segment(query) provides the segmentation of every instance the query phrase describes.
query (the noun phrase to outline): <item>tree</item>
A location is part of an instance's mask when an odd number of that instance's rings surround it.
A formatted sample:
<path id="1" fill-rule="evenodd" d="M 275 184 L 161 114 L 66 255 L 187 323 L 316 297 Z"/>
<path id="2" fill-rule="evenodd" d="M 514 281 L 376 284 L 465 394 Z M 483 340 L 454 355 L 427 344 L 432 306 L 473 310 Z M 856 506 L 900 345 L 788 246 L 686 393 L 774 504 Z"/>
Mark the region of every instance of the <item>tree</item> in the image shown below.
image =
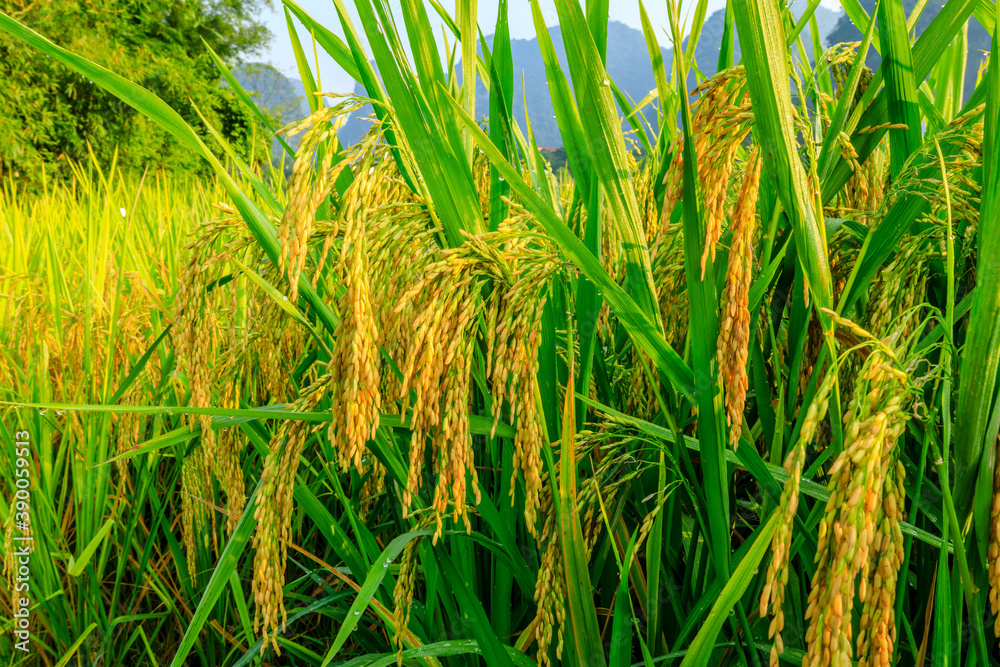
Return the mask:
<path id="1" fill-rule="evenodd" d="M 268 146 L 253 146 L 254 121 L 230 91 L 219 85 L 220 76 L 205 44 L 230 63 L 258 50 L 270 36 L 265 26 L 254 19 L 266 0 L 0 0 L 0 9 L 69 50 L 86 57 L 146 87 L 167 102 L 207 138 L 208 132 L 197 111 L 245 157 L 266 157 Z M 108 162 L 117 149 L 120 163 L 126 168 L 201 169 L 200 163 L 178 148 L 167 133 L 122 102 L 60 64 L 4 35 L 0 39 L 0 108 L 0 177 L 33 180 L 44 166 L 66 174 L 66 160 L 86 159 L 91 149 L 99 161 Z"/>

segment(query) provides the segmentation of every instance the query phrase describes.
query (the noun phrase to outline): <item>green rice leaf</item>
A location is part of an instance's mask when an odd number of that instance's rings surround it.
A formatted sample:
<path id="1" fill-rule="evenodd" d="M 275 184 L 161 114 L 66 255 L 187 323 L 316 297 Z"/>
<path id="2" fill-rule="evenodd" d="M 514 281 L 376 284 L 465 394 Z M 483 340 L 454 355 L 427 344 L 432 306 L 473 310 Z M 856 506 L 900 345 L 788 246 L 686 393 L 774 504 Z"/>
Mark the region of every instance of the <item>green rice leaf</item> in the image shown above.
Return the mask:
<path id="1" fill-rule="evenodd" d="M 709 536 L 716 576 L 725 581 L 729 575 L 729 490 L 727 470 L 724 460 L 727 440 L 717 355 L 718 323 L 718 297 L 712 258 L 708 258 L 702 274 L 702 260 L 707 228 L 703 217 L 698 163 L 690 107 L 682 88 L 680 92 L 682 124 L 684 133 L 683 152 L 683 234 L 686 283 L 690 307 L 689 335 L 691 339 L 691 360 L 698 387 L 699 437 L 701 445 Z M 680 28 L 675 9 L 671 3 L 670 12 L 675 52 L 681 48 Z M 683 87 L 687 77 L 687 69 L 678 64 L 678 84 Z"/>
<path id="2" fill-rule="evenodd" d="M 68 565 L 69 567 L 68 572 L 70 576 L 77 577 L 82 573 L 90 561 L 94 553 L 107 536 L 111 529 L 115 524 L 115 519 L 108 519 L 77 557 L 70 556 Z"/>
<path id="3" fill-rule="evenodd" d="M 432 535 L 433 531 L 425 530 L 423 531 L 412 531 L 397 537 L 390 542 L 375 561 L 359 591 L 348 611 L 344 622 L 341 626 L 334 640 L 333 644 L 324 657 L 322 667 L 328 666 L 336 656 L 360 620 L 387 573 L 389 563 L 398 557 L 408 543 L 418 537 Z"/>
<path id="4" fill-rule="evenodd" d="M 775 512 L 766 522 L 756 529 L 751 537 L 752 545 L 746 555 L 739 564 L 731 577 L 722 589 L 707 618 L 695 637 L 681 663 L 681 667 L 703 667 L 708 664 L 715 649 L 715 641 L 722 626 L 752 581 L 770 545 L 771 537 L 778 524 L 778 517 Z"/>
<path id="5" fill-rule="evenodd" d="M 919 148 L 921 141 L 921 121 L 910 44 L 902 4 L 897 2 L 879 2 L 877 8 L 878 23 L 882 46 L 882 67 L 888 101 L 888 115 L 890 123 L 906 125 L 906 129 L 893 129 L 889 131 L 890 143 L 890 166 L 892 177 L 896 179 L 910 155 Z"/>
<path id="6" fill-rule="evenodd" d="M 295 153 L 279 133 L 269 118 L 265 115 L 232 73 L 226 64 L 203 39 L 203 44 L 228 84 L 233 90 L 237 97 L 243 104 L 245 108 L 249 110 L 259 119 L 262 124 L 279 143 L 290 157 L 294 157 Z"/>
<path id="7" fill-rule="evenodd" d="M 362 74 L 355 61 L 355 55 L 349 47 L 335 34 L 318 23 L 293 0 L 282 0 L 286 10 L 290 11 L 310 32 L 317 42 L 351 78 L 357 81 L 362 81 Z"/>
<path id="8" fill-rule="evenodd" d="M 527 185 L 518 179 L 517 171 L 503 159 L 501 153 L 470 117 L 461 113 L 459 108 L 459 119 L 473 131 L 479 145 L 486 152 L 488 157 L 523 200 L 527 208 L 538 217 L 538 221 L 585 276 L 591 280 L 602 293 L 638 345 L 648 354 L 653 362 L 671 381 L 678 390 L 687 397 L 693 398 L 695 394 L 693 374 L 680 357 L 668 344 L 660 331 L 621 287 L 609 276 L 600 263 L 558 217 L 552 209 Z"/>
<path id="9" fill-rule="evenodd" d="M 289 8 L 284 9 L 289 39 L 291 43 L 300 79 L 304 88 L 306 99 L 311 111 L 315 113 L 320 107 L 322 100 L 317 96 L 318 88 L 317 83 L 300 41 Z"/>
<path id="10" fill-rule="evenodd" d="M 564 403 L 558 492 L 559 532 L 560 547 L 564 565 L 568 631 L 576 652 L 587 657 L 588 664 L 598 667 L 606 665 L 603 645 L 599 629 L 589 573 L 586 544 L 577 510 L 577 496 L 576 461 L 573 455 L 576 421 L 574 413 L 575 401 L 571 392 L 567 392 Z M 573 364 L 569 363 L 568 386 L 573 386 Z M 568 345 L 572 350 L 572 340 Z"/>
<path id="11" fill-rule="evenodd" d="M 256 496 L 259 484 L 247 499 L 244 512 L 221 554 L 198 604 L 194 614 L 184 633 L 179 646 L 170 663 L 171 667 L 181 667 L 187 663 L 187 658 L 217 602 L 222 595 L 248 543 L 257 523 L 253 515 L 256 508 Z"/>
<path id="12" fill-rule="evenodd" d="M 662 327 L 645 238 L 635 195 L 627 180 L 626 151 L 618 115 L 610 88 L 610 78 L 603 65 L 599 52 L 579 6 L 574 0 L 556 0 L 556 4 L 578 107 L 590 110 L 581 116 L 582 126 L 592 155 L 604 156 L 592 163 L 606 198 L 608 219 L 616 225 L 623 239 L 622 246 L 630 294 L 650 322 L 661 332 Z"/>
<path id="13" fill-rule="evenodd" d="M 775 181 L 778 193 L 793 230 L 798 259 L 808 280 L 811 300 L 819 307 L 829 307 L 832 303 L 832 286 L 825 233 L 817 203 L 811 195 L 806 173 L 798 156 L 792 122 L 793 112 L 791 102 L 790 77 L 785 40 L 780 30 L 780 20 L 774 0 L 734 0 L 735 18 L 744 58 L 756 125 L 756 140 L 762 151 L 763 163 L 762 171 Z"/>
<path id="14" fill-rule="evenodd" d="M 1000 364 L 1000 265 L 995 259 L 1000 256 L 1000 234 L 995 227 L 1000 208 L 1000 68 L 991 63 L 986 74 L 987 98 L 984 126 L 983 186 L 981 196 L 977 282 L 974 293 L 964 351 L 962 355 L 956 421 L 954 457 L 956 465 L 955 498 L 957 509 L 962 517 L 968 510 L 977 474 L 991 476 L 995 463 L 993 455 L 995 437 L 987 441 L 987 428 L 991 413 L 997 409 L 994 397 L 998 368 Z M 992 49 L 997 50 L 998 40 L 994 33 Z"/>

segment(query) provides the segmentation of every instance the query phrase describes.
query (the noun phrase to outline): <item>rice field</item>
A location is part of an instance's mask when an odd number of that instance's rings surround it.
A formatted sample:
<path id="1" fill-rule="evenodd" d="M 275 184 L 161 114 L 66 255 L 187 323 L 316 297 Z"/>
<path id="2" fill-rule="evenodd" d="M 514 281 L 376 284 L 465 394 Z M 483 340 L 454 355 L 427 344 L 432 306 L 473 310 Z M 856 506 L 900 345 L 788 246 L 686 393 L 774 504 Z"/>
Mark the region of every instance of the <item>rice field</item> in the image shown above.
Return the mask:
<path id="1" fill-rule="evenodd" d="M 246 163 L 215 134 L 210 147 L 171 108 L 149 93 L 0 13 L 0 29 L 68 66 L 172 132 L 213 178 L 121 171 L 113 163 L 76 165 L 74 178 L 29 194 L 11 180 L 0 189 L 0 521 L 3 528 L 0 658 L 13 665 L 801 666 L 1000 665 L 1000 76 L 988 58 L 968 49 L 968 21 L 994 32 L 997 7 L 973 0 L 949 0 L 918 38 L 910 36 L 924 5 L 842 4 L 863 37 L 823 50 L 811 15 L 793 16 L 774 0 L 729 0 L 718 73 L 706 79 L 682 47 L 682 9 L 669 1 L 670 26 L 654 26 L 638 4 L 656 84 L 645 100 L 632 100 L 606 72 L 609 3 L 555 0 L 566 58 L 559 59 L 538 3 L 530 4 L 569 168 L 554 173 L 513 109 L 509 6 L 502 1 L 496 25 L 482 25 L 475 0 L 435 4 L 335 0 L 325 28 L 291 0 L 283 2 L 311 34 L 290 33 L 313 114 L 276 131 L 284 139 L 299 135 L 291 174 Z M 317 90 L 310 54 L 322 48 L 367 91 L 363 97 Z M 345 148 L 335 133 L 363 105 L 372 104 L 371 133 Z M 983 56 L 975 90 L 963 90 L 965 62 Z M 475 81 L 489 89 L 489 108 L 476 107 Z M 429 19 L 445 23 L 443 49 Z M 870 53 L 882 56 L 876 72 L 865 66 Z"/>

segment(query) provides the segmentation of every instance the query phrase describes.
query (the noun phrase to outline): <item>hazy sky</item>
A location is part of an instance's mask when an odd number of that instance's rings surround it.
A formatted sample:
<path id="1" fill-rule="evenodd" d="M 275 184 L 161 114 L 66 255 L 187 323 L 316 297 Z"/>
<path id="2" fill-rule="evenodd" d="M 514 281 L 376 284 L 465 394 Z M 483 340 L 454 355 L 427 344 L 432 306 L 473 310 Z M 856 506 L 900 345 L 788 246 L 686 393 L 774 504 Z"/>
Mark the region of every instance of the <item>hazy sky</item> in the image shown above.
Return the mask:
<path id="1" fill-rule="evenodd" d="M 262 17 L 274 35 L 269 47 L 259 54 L 260 59 L 271 62 L 287 75 L 298 78 L 297 68 L 288 37 L 288 31 L 281 0 L 273 0 L 274 7 Z M 530 39 L 535 36 L 529 0 L 508 0 L 511 38 Z M 320 49 L 320 75 L 323 90 L 336 92 L 352 92 L 354 86 L 353 81 Z M 339 35 L 343 35 L 332 0 L 295 0 L 299 5 L 319 23 Z M 662 0 L 645 0 L 645 7 L 658 36 L 661 46 L 666 47 L 670 45 L 666 3 Z M 641 29 L 638 0 L 610 0 L 610 19 L 622 22 L 636 29 Z M 480 0 L 478 7 L 478 21 L 484 35 L 493 34 L 499 0 Z M 553 0 L 540 0 L 547 25 L 552 26 L 559 23 Z M 696 4 L 696 0 L 682 0 L 681 14 L 688 22 Z M 429 17 L 437 29 L 440 45 L 442 24 L 431 5 L 427 3 Z M 296 22 L 300 37 L 312 61 L 309 34 Z M 725 6 L 725 0 L 708 0 L 707 16 Z M 363 38 L 363 31 L 350 0 L 344 0 L 351 12 L 355 28 Z M 402 30 L 401 0 L 389 0 L 399 19 L 398 24 Z M 441 4 L 453 17 L 454 13 L 454 0 L 442 0 Z M 838 0 L 823 0 L 823 5 L 833 9 L 839 9 Z"/>

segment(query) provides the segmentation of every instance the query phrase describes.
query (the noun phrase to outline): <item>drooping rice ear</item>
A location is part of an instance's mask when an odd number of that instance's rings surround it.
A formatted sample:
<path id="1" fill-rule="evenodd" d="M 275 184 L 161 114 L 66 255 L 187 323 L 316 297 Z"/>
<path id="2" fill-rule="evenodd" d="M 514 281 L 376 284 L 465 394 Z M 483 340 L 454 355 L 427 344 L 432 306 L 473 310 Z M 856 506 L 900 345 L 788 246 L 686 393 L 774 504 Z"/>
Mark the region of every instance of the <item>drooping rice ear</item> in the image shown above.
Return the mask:
<path id="1" fill-rule="evenodd" d="M 807 446 L 811 444 L 819 425 L 826 416 L 830 394 L 836 378 L 836 372 L 829 372 L 809 407 L 797 442 L 787 456 L 784 467 L 789 476 L 783 489 L 778 510 L 780 521 L 772 539 L 772 559 L 767 571 L 766 580 L 760 600 L 760 616 L 765 616 L 770 606 L 772 621 L 769 627 L 769 637 L 774 640 L 770 658 L 770 667 L 777 667 L 779 657 L 783 651 L 782 631 L 784 627 L 784 614 L 782 610 L 789 571 L 789 550 L 793 542 L 793 528 L 798 506 L 799 490 Z"/>
<path id="2" fill-rule="evenodd" d="M 395 632 L 393 636 L 393 643 L 397 648 L 397 666 L 402 667 L 403 661 L 403 638 L 407 631 L 411 614 L 414 591 L 416 584 L 417 564 L 416 553 L 421 540 L 419 537 L 408 542 L 403 552 L 397 581 L 394 591 L 393 625 L 395 626 Z"/>
<path id="3" fill-rule="evenodd" d="M 858 656 L 865 665 L 889 665 L 893 651 L 894 627 L 890 633 L 886 608 L 892 606 L 895 579 L 902 561 L 902 535 L 897 531 L 902 511 L 896 448 L 909 417 L 903 408 L 909 390 L 907 376 L 894 367 L 895 361 L 878 346 L 869 356 L 858 378 L 853 397 L 845 418 L 845 445 L 829 471 L 831 495 L 818 531 L 817 568 L 813 578 L 806 616 L 808 623 L 806 661 L 811 665 L 840 664 L 854 656 L 852 618 L 853 602 L 858 594 L 863 604 L 861 633 L 857 639 Z M 869 597 L 877 590 L 879 600 Z"/>
<path id="4" fill-rule="evenodd" d="M 348 113 L 357 107 L 357 102 L 349 101 L 328 108 L 324 106 L 291 129 L 290 134 L 295 134 L 305 128 L 306 132 L 297 152 L 290 184 L 288 200 L 279 229 L 278 238 L 281 248 L 279 267 L 282 273 L 288 272 L 290 299 L 294 302 L 298 297 L 298 283 L 308 255 L 308 243 L 314 227 L 317 210 L 333 189 L 341 171 L 349 165 L 349 160 L 343 159 L 333 162 L 337 154 L 330 150 L 323 151 L 319 165 L 315 164 L 316 155 L 320 148 L 327 145 L 346 120 Z"/>
<path id="5" fill-rule="evenodd" d="M 734 450 L 738 447 L 742 425 L 744 404 L 748 385 L 747 370 L 750 318 L 749 307 L 749 292 L 752 279 L 753 256 L 752 243 L 756 218 L 756 203 L 761 168 L 760 151 L 756 148 L 750 157 L 733 215 L 731 247 L 727 271 L 718 341 L 718 355 L 725 395 L 727 421 L 730 427 L 730 443 Z"/>
<path id="6" fill-rule="evenodd" d="M 333 418 L 328 433 L 342 470 L 347 471 L 352 465 L 360 471 L 363 467 L 363 455 L 367 442 L 374 437 L 379 425 L 381 401 L 379 372 L 378 329 L 372 301 L 366 242 L 366 203 L 370 189 L 368 179 L 356 179 L 349 189 L 343 215 L 345 230 L 338 268 L 341 282 L 345 289 L 339 301 L 340 320 L 335 333 L 330 368 Z"/>
<path id="7" fill-rule="evenodd" d="M 702 95 L 692 107 L 693 119 L 692 135 L 695 141 L 695 151 L 698 157 L 699 174 L 706 224 L 706 236 L 701 261 L 702 279 L 709 257 L 714 260 L 725 214 L 726 194 L 737 150 L 749 131 L 749 122 L 753 117 L 748 94 L 741 92 L 746 70 L 740 65 L 720 72 L 697 87 L 692 93 Z M 660 235 L 669 224 L 670 213 L 683 196 L 683 138 L 679 137 L 675 142 L 674 157 L 664 179 L 665 188 L 663 209 L 660 219 Z"/>
<path id="8" fill-rule="evenodd" d="M 281 653 L 276 639 L 280 621 L 282 629 L 287 622 L 287 613 L 284 604 L 284 591 L 287 545 L 292 536 L 291 522 L 293 506 L 293 491 L 303 449 L 312 427 L 307 421 L 292 420 L 283 422 L 271 440 L 261 476 L 260 489 L 257 495 L 254 517 L 258 525 L 253 537 L 254 557 L 254 575 L 252 587 L 256 608 L 254 620 L 254 633 L 259 631 L 266 646 L 269 639 L 277 654 Z M 326 396 L 331 381 L 328 373 L 305 389 L 291 407 L 293 412 L 313 412 Z"/>

